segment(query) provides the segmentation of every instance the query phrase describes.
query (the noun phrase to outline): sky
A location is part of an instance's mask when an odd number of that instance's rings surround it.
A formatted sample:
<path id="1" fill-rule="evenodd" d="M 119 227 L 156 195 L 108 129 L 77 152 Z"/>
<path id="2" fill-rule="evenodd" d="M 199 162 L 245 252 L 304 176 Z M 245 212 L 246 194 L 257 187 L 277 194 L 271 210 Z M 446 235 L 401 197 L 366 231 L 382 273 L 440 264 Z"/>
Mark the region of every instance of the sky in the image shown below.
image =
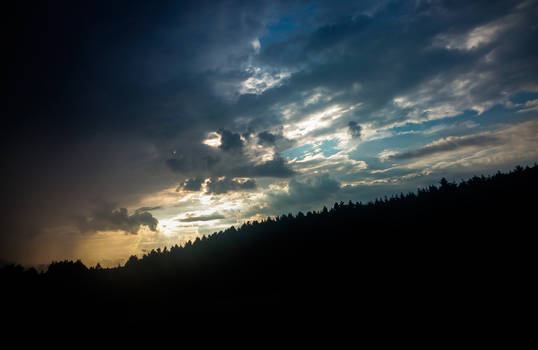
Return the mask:
<path id="1" fill-rule="evenodd" d="M 234 225 L 278 215 L 316 210 L 340 201 L 368 201 L 438 183 L 443 176 L 452 181 L 535 163 L 538 159 L 538 1 L 192 1 L 95 1 L 21 2 L 2 13 L 6 96 L 2 105 L 2 197 L 0 243 L 0 260 L 36 266 L 64 259 L 81 259 L 86 265 L 118 266 L 131 255 L 139 256 L 155 248 L 184 243 Z"/>

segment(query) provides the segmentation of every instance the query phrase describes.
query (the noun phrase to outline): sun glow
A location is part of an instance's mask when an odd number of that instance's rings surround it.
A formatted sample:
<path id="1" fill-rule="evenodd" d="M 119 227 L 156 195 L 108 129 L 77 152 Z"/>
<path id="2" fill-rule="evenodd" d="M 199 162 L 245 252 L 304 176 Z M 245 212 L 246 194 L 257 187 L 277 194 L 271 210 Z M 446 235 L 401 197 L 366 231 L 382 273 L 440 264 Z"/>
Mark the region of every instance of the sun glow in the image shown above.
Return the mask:
<path id="1" fill-rule="evenodd" d="M 210 132 L 205 140 L 202 141 L 202 143 L 208 146 L 213 147 L 215 148 L 220 146 L 221 144 L 221 135 L 215 132 Z"/>
<path id="2" fill-rule="evenodd" d="M 312 114 L 307 117 L 298 123 L 285 125 L 284 128 L 284 132 L 286 137 L 291 139 L 295 139 L 305 135 L 309 133 L 314 130 L 329 126 L 333 120 L 338 119 L 342 114 L 342 107 L 335 105 L 320 112 Z"/>
<path id="3" fill-rule="evenodd" d="M 167 236 L 171 236 L 177 233 L 180 228 L 180 223 L 177 219 L 177 215 L 173 217 L 159 220 L 158 230 Z"/>

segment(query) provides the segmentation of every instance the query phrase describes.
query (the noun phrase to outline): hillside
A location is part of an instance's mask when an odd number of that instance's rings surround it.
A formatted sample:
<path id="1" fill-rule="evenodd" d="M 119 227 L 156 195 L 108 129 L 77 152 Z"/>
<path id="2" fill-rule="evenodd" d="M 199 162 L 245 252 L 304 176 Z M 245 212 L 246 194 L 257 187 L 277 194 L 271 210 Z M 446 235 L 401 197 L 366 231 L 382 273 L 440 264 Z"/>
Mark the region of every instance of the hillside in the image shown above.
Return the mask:
<path id="1" fill-rule="evenodd" d="M 403 315 L 410 312 L 439 313 L 457 313 L 464 305 L 479 313 L 498 312 L 490 304 L 505 293 L 526 290 L 528 268 L 534 253 L 531 243 L 536 231 L 536 199 L 538 195 L 538 166 L 525 168 L 519 167 L 509 173 L 498 173 L 490 177 L 477 176 L 457 184 L 442 179 L 439 185 L 367 203 L 335 203 L 333 208 L 313 212 L 284 215 L 261 222 L 249 222 L 186 244 L 154 251 L 140 258 L 132 256 L 123 267 L 105 269 L 98 267 L 87 268 L 80 262 L 53 262 L 44 274 L 11 265 L 0 269 L 1 284 L 12 305 L 41 314 L 64 312 L 68 314 L 110 312 L 120 313 L 128 319 L 141 313 L 237 311 L 302 313 L 339 312 L 349 313 L 357 310 L 366 313 Z"/>

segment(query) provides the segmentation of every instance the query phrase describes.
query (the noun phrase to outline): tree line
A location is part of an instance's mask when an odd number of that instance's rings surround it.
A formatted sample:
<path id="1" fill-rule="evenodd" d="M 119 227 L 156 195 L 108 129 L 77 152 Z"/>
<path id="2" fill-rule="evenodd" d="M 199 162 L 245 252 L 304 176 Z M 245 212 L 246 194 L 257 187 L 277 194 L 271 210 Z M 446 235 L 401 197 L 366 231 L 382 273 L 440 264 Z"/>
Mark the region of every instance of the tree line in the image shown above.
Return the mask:
<path id="1" fill-rule="evenodd" d="M 52 262 L 46 271 L 40 272 L 17 265 L 8 265 L 0 269 L 0 279 L 5 298 L 14 305 L 43 314 L 53 312 L 80 313 L 115 312 L 134 320 L 142 313 L 192 313 L 222 311 L 339 312 L 355 310 L 412 312 L 413 307 L 422 308 L 429 303 L 439 310 L 455 310 L 472 300 L 485 311 L 492 297 L 491 291 L 523 286 L 532 261 L 532 238 L 535 234 L 538 166 L 535 165 L 489 176 L 478 176 L 456 183 L 441 179 L 439 184 L 369 202 L 340 202 L 320 210 L 286 214 L 260 221 L 252 221 L 179 245 L 154 250 L 139 257 L 132 255 L 124 265 L 112 268 L 87 267 L 80 260 Z"/>

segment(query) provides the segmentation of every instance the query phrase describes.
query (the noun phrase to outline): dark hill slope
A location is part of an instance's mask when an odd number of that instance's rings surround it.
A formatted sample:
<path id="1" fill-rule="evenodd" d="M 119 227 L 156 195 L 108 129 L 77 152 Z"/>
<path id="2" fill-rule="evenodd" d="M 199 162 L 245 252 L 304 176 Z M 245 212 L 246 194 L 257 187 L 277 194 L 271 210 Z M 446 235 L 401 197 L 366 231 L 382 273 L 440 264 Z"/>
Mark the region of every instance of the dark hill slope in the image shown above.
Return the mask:
<path id="1" fill-rule="evenodd" d="M 51 264 L 47 272 L 41 274 L 14 266 L 3 267 L 0 273 L 3 291 L 12 306 L 43 315 L 66 312 L 75 315 L 88 313 L 97 315 L 114 313 L 127 321 L 141 319 L 145 313 L 171 315 L 186 312 L 237 311 L 295 314 L 340 313 L 397 317 L 468 314 L 494 315 L 517 304 L 527 292 L 530 268 L 535 246 L 532 239 L 536 234 L 538 169 L 536 165 L 489 177 L 474 177 L 457 185 L 442 180 L 440 185 L 370 203 L 338 203 L 331 210 L 286 215 L 261 222 L 252 222 L 214 234 L 181 247 L 154 251 L 140 259 L 132 256 L 124 267 L 110 269 L 86 268 L 81 262 L 59 262 Z"/>

